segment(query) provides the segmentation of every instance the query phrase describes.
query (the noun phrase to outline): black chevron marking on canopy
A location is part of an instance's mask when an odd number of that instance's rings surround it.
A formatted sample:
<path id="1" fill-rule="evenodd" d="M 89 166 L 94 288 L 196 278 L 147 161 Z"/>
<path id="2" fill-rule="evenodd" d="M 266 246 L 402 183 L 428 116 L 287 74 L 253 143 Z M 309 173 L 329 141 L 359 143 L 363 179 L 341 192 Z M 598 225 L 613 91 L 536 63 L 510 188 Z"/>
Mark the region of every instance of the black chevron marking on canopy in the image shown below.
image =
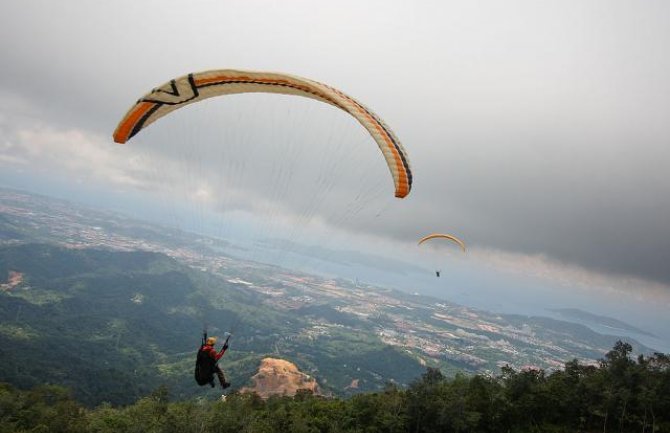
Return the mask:
<path id="1" fill-rule="evenodd" d="M 170 81 L 170 86 L 172 90 L 171 92 L 163 89 L 164 88 L 157 88 L 153 90 L 152 89 L 152 93 L 164 93 L 169 94 L 173 96 L 179 96 L 179 92 L 176 85 L 176 79 L 175 81 L 174 79 Z"/>
<path id="2" fill-rule="evenodd" d="M 151 102 L 163 105 L 178 105 L 186 103 L 195 99 L 199 96 L 199 92 L 192 74 L 189 74 L 187 77 L 192 94 L 190 97 L 174 102 L 165 100 L 161 98 L 153 98 L 150 96 L 139 100 L 142 102 Z M 164 89 L 156 89 L 152 90 L 151 95 L 164 94 L 176 97 L 182 96 L 176 84 L 176 80 L 171 80 L 170 85 L 172 92 Z"/>

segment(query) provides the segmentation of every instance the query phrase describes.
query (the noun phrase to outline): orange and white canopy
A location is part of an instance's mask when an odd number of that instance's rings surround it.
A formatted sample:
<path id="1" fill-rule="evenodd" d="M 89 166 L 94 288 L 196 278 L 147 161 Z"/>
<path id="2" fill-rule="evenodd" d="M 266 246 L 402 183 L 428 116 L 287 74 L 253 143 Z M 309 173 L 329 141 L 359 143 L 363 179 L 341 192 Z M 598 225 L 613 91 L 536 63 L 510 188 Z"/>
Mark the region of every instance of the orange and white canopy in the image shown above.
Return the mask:
<path id="1" fill-rule="evenodd" d="M 446 234 L 434 233 L 424 237 L 419 240 L 418 245 L 420 245 L 425 242 L 432 239 L 444 239 L 449 240 L 459 245 L 464 253 L 466 249 L 465 243 L 456 237 L 452 235 Z"/>
<path id="2" fill-rule="evenodd" d="M 322 83 L 288 74 L 237 70 L 213 70 L 198 73 L 194 73 L 171 80 L 142 97 L 131 108 L 118 125 L 113 136 L 116 143 L 124 143 L 144 128 L 158 119 L 183 106 L 212 97 L 230 94 L 257 92 L 286 94 L 306 97 L 330 104 L 347 112 L 362 124 L 377 143 L 386 161 L 394 181 L 396 197 L 403 198 L 409 194 L 412 184 L 412 174 L 408 157 L 401 143 L 388 126 L 375 114 L 359 102 L 336 89 Z"/>

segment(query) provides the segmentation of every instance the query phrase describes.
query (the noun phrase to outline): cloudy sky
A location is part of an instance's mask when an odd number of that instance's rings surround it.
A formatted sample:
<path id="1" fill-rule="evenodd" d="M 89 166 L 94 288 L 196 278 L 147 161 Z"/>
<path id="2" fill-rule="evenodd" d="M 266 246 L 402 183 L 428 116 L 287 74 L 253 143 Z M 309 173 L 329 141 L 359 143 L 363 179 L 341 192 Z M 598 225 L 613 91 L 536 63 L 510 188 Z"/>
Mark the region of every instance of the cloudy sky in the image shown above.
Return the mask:
<path id="1" fill-rule="evenodd" d="M 74 190 L 83 183 L 151 194 L 186 177 L 192 200 L 222 211 L 270 212 L 275 220 L 310 220 L 390 245 L 410 246 L 418 236 L 438 230 L 457 234 L 471 246 L 470 261 L 594 290 L 618 290 L 668 305 L 670 276 L 670 3 L 664 0 L 520 1 L 217 1 L 19 1 L 5 2 L 0 19 L 0 184 L 29 186 L 41 179 Z M 190 71 L 232 68 L 288 72 L 326 82 L 358 98 L 384 118 L 402 140 L 410 156 L 415 176 L 414 191 L 403 201 L 392 199 L 393 187 L 378 150 L 354 121 L 312 101 L 297 102 L 275 96 L 238 97 L 176 115 L 176 122 L 160 121 L 142 138 L 147 143 L 137 155 L 111 143 L 111 132 L 131 103 L 154 86 Z M 315 208 L 315 189 L 323 176 L 330 195 Z M 353 194 L 375 203 L 359 219 Z M 176 143 L 202 141 L 195 158 Z M 233 148 L 228 154 L 215 153 L 223 137 Z M 280 187 L 294 171 L 302 174 L 288 187 Z M 328 153 L 310 144 L 326 141 Z"/>

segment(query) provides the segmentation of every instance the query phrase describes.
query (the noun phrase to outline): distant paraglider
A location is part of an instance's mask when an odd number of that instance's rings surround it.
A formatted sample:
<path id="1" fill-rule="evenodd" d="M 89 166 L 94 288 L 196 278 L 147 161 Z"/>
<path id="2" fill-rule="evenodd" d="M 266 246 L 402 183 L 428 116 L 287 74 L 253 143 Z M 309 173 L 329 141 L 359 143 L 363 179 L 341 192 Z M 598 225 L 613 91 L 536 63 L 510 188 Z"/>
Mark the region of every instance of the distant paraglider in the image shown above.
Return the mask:
<path id="1" fill-rule="evenodd" d="M 394 182 L 396 197 L 403 198 L 409 194 L 412 186 L 412 174 L 408 157 L 401 143 L 384 121 L 362 104 L 337 89 L 316 81 L 288 74 L 237 70 L 212 70 L 188 75 L 173 79 L 140 98 L 130 109 L 118 125 L 113 135 L 115 143 L 124 143 L 153 122 L 179 108 L 209 98 L 223 95 L 256 92 L 295 95 L 313 99 L 330 104 L 350 114 L 368 131 L 379 147 L 386 161 Z"/>
<path id="2" fill-rule="evenodd" d="M 445 239 L 459 245 L 462 251 L 466 253 L 466 247 L 464 242 L 458 238 L 452 235 L 446 234 L 435 233 L 426 236 L 420 239 L 418 243 L 419 246 L 425 242 L 434 239 Z M 436 269 L 436 277 L 440 278 L 441 271 Z"/>

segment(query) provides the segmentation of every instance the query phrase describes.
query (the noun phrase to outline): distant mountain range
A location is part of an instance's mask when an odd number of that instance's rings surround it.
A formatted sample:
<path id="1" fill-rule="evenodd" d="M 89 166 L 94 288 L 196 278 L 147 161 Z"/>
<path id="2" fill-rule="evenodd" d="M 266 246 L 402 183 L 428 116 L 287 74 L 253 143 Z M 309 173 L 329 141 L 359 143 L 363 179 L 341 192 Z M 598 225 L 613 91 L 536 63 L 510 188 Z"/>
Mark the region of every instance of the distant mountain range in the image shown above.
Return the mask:
<path id="1" fill-rule="evenodd" d="M 589 324 L 599 325 L 609 328 L 614 332 L 621 331 L 629 331 L 635 333 L 652 337 L 657 337 L 653 334 L 619 320 L 610 317 L 594 314 L 575 308 L 559 308 L 557 309 L 548 309 L 551 311 L 558 313 L 562 316 Z"/>

